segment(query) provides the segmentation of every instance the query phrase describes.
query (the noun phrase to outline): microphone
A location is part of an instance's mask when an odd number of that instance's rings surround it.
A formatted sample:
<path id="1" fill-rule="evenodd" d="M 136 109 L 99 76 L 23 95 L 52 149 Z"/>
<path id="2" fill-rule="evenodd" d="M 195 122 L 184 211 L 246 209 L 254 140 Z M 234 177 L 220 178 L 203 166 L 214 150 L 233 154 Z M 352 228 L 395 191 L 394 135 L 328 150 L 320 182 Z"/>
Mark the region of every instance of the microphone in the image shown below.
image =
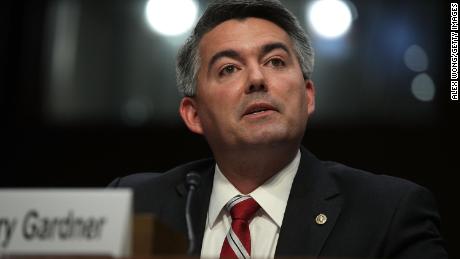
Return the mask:
<path id="1" fill-rule="evenodd" d="M 193 171 L 190 171 L 186 176 L 186 185 L 188 188 L 188 190 L 186 202 L 185 213 L 187 229 L 187 233 L 189 241 L 189 244 L 187 252 L 188 255 L 192 255 L 192 254 L 195 249 L 195 236 L 192 223 L 191 213 L 190 213 L 193 194 L 195 193 L 195 191 L 199 186 L 201 180 L 201 176 L 197 173 Z"/>

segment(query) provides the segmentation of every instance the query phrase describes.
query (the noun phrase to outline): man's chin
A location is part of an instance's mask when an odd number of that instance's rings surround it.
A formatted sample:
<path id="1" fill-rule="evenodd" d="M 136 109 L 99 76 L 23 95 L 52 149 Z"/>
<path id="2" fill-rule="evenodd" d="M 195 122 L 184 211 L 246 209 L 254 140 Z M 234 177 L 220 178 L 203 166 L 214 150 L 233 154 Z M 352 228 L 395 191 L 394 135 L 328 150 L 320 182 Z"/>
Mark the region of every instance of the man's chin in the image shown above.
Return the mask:
<path id="1" fill-rule="evenodd" d="M 296 141 L 285 131 L 281 132 L 277 131 L 263 131 L 261 132 L 254 132 L 250 135 L 246 137 L 245 142 L 246 142 L 248 146 L 261 147 L 265 147 L 263 146 L 270 147 L 277 146 L 283 144 L 288 144 L 289 142 Z"/>

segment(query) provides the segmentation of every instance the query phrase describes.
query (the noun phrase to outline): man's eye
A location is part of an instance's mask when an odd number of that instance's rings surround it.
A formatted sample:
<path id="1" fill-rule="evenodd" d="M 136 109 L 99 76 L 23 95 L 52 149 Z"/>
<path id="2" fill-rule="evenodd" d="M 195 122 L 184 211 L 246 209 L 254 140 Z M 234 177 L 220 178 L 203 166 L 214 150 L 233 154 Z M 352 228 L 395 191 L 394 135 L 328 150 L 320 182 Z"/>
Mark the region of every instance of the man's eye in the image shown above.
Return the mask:
<path id="1" fill-rule="evenodd" d="M 222 76 L 234 73 L 237 69 L 234 65 L 229 65 L 225 67 L 219 72 L 219 75 Z"/>
<path id="2" fill-rule="evenodd" d="M 274 59 L 269 60 L 269 64 L 274 67 L 281 67 L 285 66 L 285 62 L 282 60 L 278 58 L 274 58 Z"/>

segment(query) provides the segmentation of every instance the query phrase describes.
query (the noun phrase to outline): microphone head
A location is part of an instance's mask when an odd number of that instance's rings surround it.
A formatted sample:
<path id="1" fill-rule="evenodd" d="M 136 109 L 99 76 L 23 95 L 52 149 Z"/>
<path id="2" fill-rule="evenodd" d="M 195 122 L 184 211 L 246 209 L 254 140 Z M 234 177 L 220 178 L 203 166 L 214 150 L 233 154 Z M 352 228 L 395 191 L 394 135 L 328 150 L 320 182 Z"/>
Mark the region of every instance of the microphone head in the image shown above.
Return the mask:
<path id="1" fill-rule="evenodd" d="M 201 181 L 201 175 L 193 171 L 190 171 L 186 176 L 186 184 L 189 189 L 191 186 L 198 187 Z"/>

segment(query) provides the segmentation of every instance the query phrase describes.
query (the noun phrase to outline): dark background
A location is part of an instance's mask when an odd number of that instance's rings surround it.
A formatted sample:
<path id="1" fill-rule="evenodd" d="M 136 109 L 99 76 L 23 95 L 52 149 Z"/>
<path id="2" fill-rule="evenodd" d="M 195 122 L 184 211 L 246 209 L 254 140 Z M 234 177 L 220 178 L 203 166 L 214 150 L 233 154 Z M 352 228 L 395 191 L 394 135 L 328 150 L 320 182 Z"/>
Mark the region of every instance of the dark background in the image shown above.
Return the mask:
<path id="1" fill-rule="evenodd" d="M 95 1 L 81 0 L 80 5 L 79 34 L 76 71 L 72 85 L 73 93 L 58 106 L 54 105 L 50 59 L 52 32 L 50 28 L 50 10 L 63 1 L 6 1 L 0 9 L 1 35 L 0 61 L 2 74 L 0 91 L 1 131 L 0 139 L 2 187 L 105 187 L 114 177 L 142 171 L 164 171 L 181 163 L 209 156 L 210 152 L 204 140 L 188 131 L 178 118 L 177 108 L 179 97 L 175 90 L 174 75 L 174 50 L 160 50 L 170 43 L 147 30 L 131 15 L 146 3 L 142 1 Z M 364 1 L 353 1 L 359 13 L 345 41 L 350 50 L 339 58 L 330 56 L 325 48 L 329 43 L 313 38 L 317 51 L 317 64 L 314 76 L 318 97 L 317 111 L 310 122 L 303 143 L 322 160 L 332 160 L 380 174 L 387 174 L 411 180 L 430 189 L 436 197 L 442 218 L 442 231 L 448 243 L 450 258 L 456 258 L 457 228 L 458 215 L 455 211 L 458 205 L 455 179 L 458 172 L 458 102 L 450 101 L 449 84 L 449 4 L 438 1 Z M 405 49 L 414 42 L 423 47 L 431 60 L 427 71 L 436 86 L 436 93 L 432 102 L 420 102 L 410 94 L 410 82 L 416 74 L 405 68 L 402 58 Z M 120 109 L 133 92 L 132 88 L 156 108 Z M 303 20 L 296 5 L 302 1 L 283 1 Z M 131 67 L 141 67 L 145 69 L 132 75 Z M 140 57 L 147 52 L 153 59 Z M 178 43 L 171 43 L 176 49 Z M 136 116 L 136 111 L 144 116 Z"/>

